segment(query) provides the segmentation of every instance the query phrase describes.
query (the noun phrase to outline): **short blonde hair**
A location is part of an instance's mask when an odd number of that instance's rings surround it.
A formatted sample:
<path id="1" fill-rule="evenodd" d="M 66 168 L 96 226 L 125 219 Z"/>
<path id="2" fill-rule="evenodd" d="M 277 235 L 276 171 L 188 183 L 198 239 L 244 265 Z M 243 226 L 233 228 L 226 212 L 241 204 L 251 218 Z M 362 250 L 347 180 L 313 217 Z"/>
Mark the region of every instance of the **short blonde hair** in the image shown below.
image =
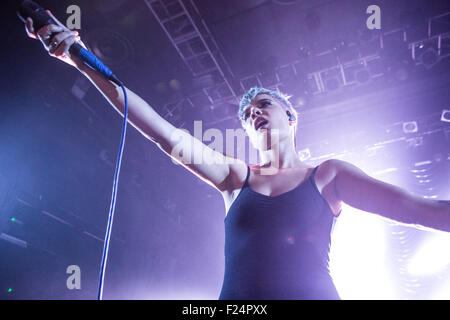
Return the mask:
<path id="1" fill-rule="evenodd" d="M 244 115 L 243 111 L 245 106 L 249 105 L 256 96 L 260 94 L 267 94 L 281 101 L 292 113 L 296 113 L 289 99 L 291 97 L 287 95 L 278 91 L 270 90 L 265 88 L 259 87 L 252 87 L 248 92 L 244 94 L 240 101 L 239 106 L 238 116 L 242 121 Z"/>
<path id="2" fill-rule="evenodd" d="M 296 148 L 296 136 L 298 121 L 298 115 L 292 104 L 289 100 L 290 96 L 279 91 L 270 90 L 265 88 L 259 87 L 253 87 L 246 92 L 242 97 L 240 101 L 239 106 L 238 116 L 240 120 L 243 120 L 244 112 L 244 107 L 250 104 L 253 99 L 260 94 L 267 94 L 279 100 L 286 108 L 295 118 L 294 135 L 294 145 Z"/>

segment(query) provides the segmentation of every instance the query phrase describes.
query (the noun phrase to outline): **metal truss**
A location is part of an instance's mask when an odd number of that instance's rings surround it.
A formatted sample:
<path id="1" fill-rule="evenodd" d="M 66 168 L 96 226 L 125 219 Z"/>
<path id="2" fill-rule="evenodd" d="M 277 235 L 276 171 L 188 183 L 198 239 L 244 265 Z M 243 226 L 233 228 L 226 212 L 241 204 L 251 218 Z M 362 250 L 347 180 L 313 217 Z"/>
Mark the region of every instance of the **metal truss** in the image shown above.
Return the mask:
<path id="1" fill-rule="evenodd" d="M 194 77 L 201 79 L 206 79 L 208 83 L 199 93 L 171 103 L 165 106 L 169 117 L 172 110 L 184 104 L 192 105 L 193 103 L 201 101 L 202 105 L 211 105 L 227 101 L 237 102 L 237 96 L 231 84 L 234 76 L 228 64 L 222 54 L 214 38 L 200 14 L 193 0 L 144 0 L 148 7 L 155 17 L 183 61 L 189 69 Z"/>
<path id="2" fill-rule="evenodd" d="M 450 49 L 443 46 L 444 41 L 450 42 L 450 12 L 428 19 L 427 38 L 415 41 L 408 42 L 408 28 L 401 28 L 381 33 L 371 40 L 372 45 L 369 52 L 362 53 L 358 50 L 358 45 L 352 44 L 348 46 L 350 52 L 353 46 L 354 52 L 352 59 L 342 59 L 336 50 L 328 50 L 314 55 L 314 59 L 318 61 L 320 66 L 322 61 L 328 61 L 328 66 L 323 68 L 319 66 L 314 70 L 304 73 L 305 61 L 297 60 L 280 67 L 271 75 L 258 73 L 241 78 L 240 83 L 242 90 L 246 91 L 253 86 L 261 86 L 282 91 L 282 87 L 286 85 L 284 79 L 299 79 L 303 78 L 306 83 L 305 89 L 312 95 L 318 95 L 337 88 L 358 84 L 384 75 L 386 71 L 381 66 L 382 57 L 379 52 L 385 48 L 389 49 L 390 43 L 403 43 L 408 50 L 414 65 L 424 64 L 421 56 L 425 50 L 436 56 L 436 63 L 442 59 L 450 56 Z M 442 25 L 446 25 L 448 32 L 442 32 Z M 358 72 L 361 78 L 357 78 Z"/>
<path id="3" fill-rule="evenodd" d="M 425 51 L 435 55 L 436 59 L 436 63 L 442 59 L 450 56 L 450 49 L 449 45 L 450 41 L 450 12 L 446 12 L 448 13 L 441 14 L 428 19 L 428 23 L 427 38 L 417 41 L 415 41 L 409 44 L 409 48 L 411 52 L 413 60 L 419 60 L 419 63 L 422 63 L 419 58 L 422 50 L 422 55 Z"/>
<path id="4" fill-rule="evenodd" d="M 237 79 L 236 87 L 232 85 L 235 78 L 228 64 L 219 49 L 216 42 L 192 0 L 144 0 L 193 76 L 206 79 L 211 78 L 217 79 L 214 83 L 206 85 L 199 92 L 165 105 L 165 118 L 176 118 L 176 114 L 195 108 L 202 107 L 213 109 L 223 103 L 237 104 L 239 100 L 235 90 L 245 91 L 254 86 L 259 86 L 284 91 L 284 87 L 290 83 L 299 83 L 299 89 L 306 91 L 311 95 L 320 95 L 343 87 L 363 84 L 371 80 L 385 75 L 387 71 L 383 64 L 383 58 L 380 53 L 384 49 L 390 50 L 392 45 L 399 45 L 407 51 L 414 65 L 424 64 L 422 58 L 424 50 L 435 51 L 436 63 L 446 57 L 450 56 L 450 49 L 446 51 L 443 45 L 444 41 L 450 41 L 450 11 L 428 19 L 426 38 L 409 42 L 408 38 L 412 38 L 407 27 L 378 33 L 365 43 L 366 48 L 362 50 L 359 44 L 349 44 L 345 50 L 352 52 L 346 56 L 337 48 L 314 54 L 312 61 L 298 60 L 279 67 L 271 74 L 263 73 L 257 73 Z"/>

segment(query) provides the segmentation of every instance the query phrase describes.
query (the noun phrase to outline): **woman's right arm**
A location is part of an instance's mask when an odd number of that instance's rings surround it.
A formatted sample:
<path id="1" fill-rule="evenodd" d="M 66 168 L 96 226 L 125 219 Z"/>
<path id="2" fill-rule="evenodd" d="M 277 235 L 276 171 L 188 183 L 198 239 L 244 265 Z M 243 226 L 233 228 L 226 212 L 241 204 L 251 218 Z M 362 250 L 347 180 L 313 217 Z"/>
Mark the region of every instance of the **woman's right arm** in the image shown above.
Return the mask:
<path id="1" fill-rule="evenodd" d="M 128 102 L 128 122 L 143 135 L 154 143 L 170 157 L 203 180 L 222 192 L 234 189 L 232 185 L 236 178 L 233 173 L 237 166 L 241 169 L 246 167 L 245 163 L 239 160 L 228 157 L 210 148 L 184 130 L 176 128 L 162 117 L 145 101 L 126 87 Z M 33 28 L 31 19 L 27 19 L 26 29 L 29 36 L 40 40 L 50 55 L 75 67 L 92 82 L 94 86 L 98 89 L 112 106 L 123 116 L 124 112 L 124 99 L 122 87 L 106 79 L 99 73 L 86 66 L 75 57 L 71 56 L 68 50 L 73 43 L 79 40 L 78 36 L 58 22 L 60 26 L 48 25 L 35 32 Z M 207 155 L 215 161 L 195 161 L 194 156 Z M 57 33 L 57 35 L 50 39 L 51 33 Z"/>
<path id="2" fill-rule="evenodd" d="M 232 161 L 239 165 L 239 161 L 231 158 L 211 149 L 187 132 L 177 128 L 158 114 L 149 104 L 133 92 L 126 87 L 128 102 L 128 122 L 143 135 L 154 143 L 170 157 L 203 180 L 222 192 L 230 189 L 229 184 L 233 180 L 230 175 L 231 171 L 234 167 Z M 124 98 L 122 88 L 106 79 L 96 71 L 88 68 L 81 72 L 86 75 L 116 110 L 123 116 L 124 112 Z M 198 161 L 195 158 L 196 155 L 204 155 L 215 161 L 206 162 L 204 157 Z M 241 166 L 246 165 L 241 162 Z"/>

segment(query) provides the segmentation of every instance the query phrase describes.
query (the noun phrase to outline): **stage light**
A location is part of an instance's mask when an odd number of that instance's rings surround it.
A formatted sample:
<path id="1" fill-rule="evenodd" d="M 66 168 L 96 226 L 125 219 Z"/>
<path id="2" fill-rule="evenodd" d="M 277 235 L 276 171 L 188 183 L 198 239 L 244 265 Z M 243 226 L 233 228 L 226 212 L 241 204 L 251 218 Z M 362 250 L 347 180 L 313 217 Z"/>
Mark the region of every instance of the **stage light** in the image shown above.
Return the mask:
<path id="1" fill-rule="evenodd" d="M 370 74 L 367 69 L 361 69 L 357 71 L 356 70 L 355 76 L 355 80 L 356 78 L 357 82 L 361 84 L 366 83 L 370 80 Z"/>
<path id="2" fill-rule="evenodd" d="M 388 268 L 387 254 L 386 250 L 387 246 L 386 223 L 378 217 L 355 209 L 344 204 L 341 214 L 337 220 L 333 230 L 330 254 L 330 271 L 334 282 L 341 298 L 344 299 L 395 299 L 395 289 Z"/>
<path id="3" fill-rule="evenodd" d="M 418 126 L 416 121 L 411 121 L 413 122 L 404 122 L 402 126 L 403 132 L 406 133 L 413 133 L 418 132 Z"/>
<path id="4" fill-rule="evenodd" d="M 7 292 L 9 293 L 13 292 L 13 289 L 12 288 L 8 288 Z"/>
<path id="5" fill-rule="evenodd" d="M 423 64 L 426 69 L 430 69 L 440 61 L 440 58 L 437 51 L 434 47 L 428 47 L 418 58 L 418 60 Z"/>
<path id="6" fill-rule="evenodd" d="M 324 82 L 326 91 L 334 91 L 340 88 L 342 84 L 344 74 L 342 72 L 340 68 L 333 68 L 331 69 L 326 70 L 328 71 L 321 72 L 322 81 Z"/>
<path id="7" fill-rule="evenodd" d="M 441 117 L 441 121 L 446 122 L 450 122 L 450 110 L 444 109 L 442 112 Z"/>
<path id="8" fill-rule="evenodd" d="M 301 149 L 303 150 L 298 151 L 298 155 L 299 155 L 301 161 L 304 161 L 310 158 L 311 158 L 311 153 L 309 148 L 304 148 L 306 149 Z"/>
<path id="9" fill-rule="evenodd" d="M 339 80 L 335 78 L 331 78 L 326 80 L 326 89 L 330 91 L 334 91 L 338 89 L 339 89 L 340 85 Z"/>
<path id="10" fill-rule="evenodd" d="M 13 216 L 10 220 L 14 222 L 15 220 L 15 218 Z"/>
<path id="11" fill-rule="evenodd" d="M 424 242 L 410 261 L 408 267 L 408 272 L 412 275 L 416 276 L 421 275 L 429 275 L 441 272 L 450 266 L 450 256 L 448 253 L 448 249 L 450 246 L 450 236 L 446 234 L 439 234 L 437 233 L 432 235 L 426 240 Z"/>

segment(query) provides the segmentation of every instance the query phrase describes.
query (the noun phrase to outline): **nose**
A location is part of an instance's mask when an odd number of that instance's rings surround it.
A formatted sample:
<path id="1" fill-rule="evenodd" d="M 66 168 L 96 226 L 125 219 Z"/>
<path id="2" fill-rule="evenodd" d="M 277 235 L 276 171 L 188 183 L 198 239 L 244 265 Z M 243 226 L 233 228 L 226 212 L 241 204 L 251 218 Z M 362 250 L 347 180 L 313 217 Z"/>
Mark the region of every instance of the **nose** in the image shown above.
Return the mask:
<path id="1" fill-rule="evenodd" d="M 251 110 L 251 115 L 253 120 L 254 118 L 254 116 L 261 115 L 261 112 L 257 107 L 253 106 Z"/>

